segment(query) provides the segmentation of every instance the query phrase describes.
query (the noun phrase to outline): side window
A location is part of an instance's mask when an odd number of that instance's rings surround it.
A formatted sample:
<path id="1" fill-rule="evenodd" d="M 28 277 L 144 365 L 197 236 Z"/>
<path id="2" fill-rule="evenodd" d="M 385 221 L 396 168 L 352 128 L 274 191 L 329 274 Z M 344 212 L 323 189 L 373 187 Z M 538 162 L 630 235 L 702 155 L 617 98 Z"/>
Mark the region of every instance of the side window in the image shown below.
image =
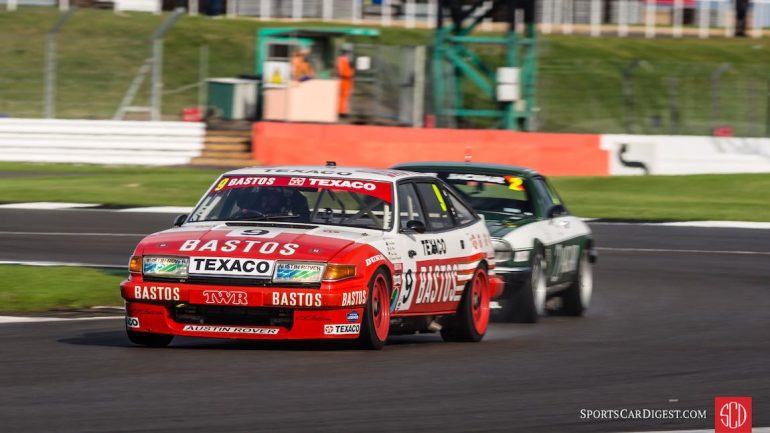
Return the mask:
<path id="1" fill-rule="evenodd" d="M 399 226 L 402 230 L 406 228 L 406 223 L 411 220 L 416 220 L 426 224 L 426 222 L 422 214 L 422 209 L 416 192 L 412 184 L 404 184 L 398 185 Z"/>
<path id="2" fill-rule="evenodd" d="M 473 222 L 476 218 L 472 211 L 458 198 L 454 194 L 449 191 L 445 191 L 445 195 L 449 200 L 454 211 L 456 220 L 459 225 L 464 225 Z"/>
<path id="3" fill-rule="evenodd" d="M 418 183 L 416 185 L 423 202 L 425 209 L 428 228 L 433 231 L 438 231 L 451 228 L 455 225 L 449 213 L 449 207 L 446 199 L 439 186 L 434 183 Z"/>
<path id="4" fill-rule="evenodd" d="M 559 204 L 564 205 L 564 204 L 560 197 L 553 186 L 552 185 L 547 179 L 543 179 L 552 202 L 555 204 Z"/>

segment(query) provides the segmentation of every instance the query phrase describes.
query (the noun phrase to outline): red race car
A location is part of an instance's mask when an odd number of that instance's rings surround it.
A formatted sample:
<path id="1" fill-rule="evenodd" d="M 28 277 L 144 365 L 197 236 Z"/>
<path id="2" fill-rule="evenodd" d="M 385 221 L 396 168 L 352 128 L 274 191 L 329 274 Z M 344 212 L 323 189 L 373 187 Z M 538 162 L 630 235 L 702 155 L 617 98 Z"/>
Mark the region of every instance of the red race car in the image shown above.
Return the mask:
<path id="1" fill-rule="evenodd" d="M 402 171 L 329 167 L 261 167 L 236 170 L 220 176 L 190 214 L 178 217 L 172 229 L 149 235 L 138 244 L 129 264 L 130 277 L 120 285 L 126 304 L 126 324 L 129 340 L 140 345 L 167 346 L 176 334 L 182 336 L 273 340 L 296 339 L 357 339 L 362 347 L 381 349 L 390 334 L 439 331 L 446 341 L 481 341 L 489 322 L 489 301 L 502 287 L 494 275 L 494 251 L 484 221 L 443 182 L 428 175 Z"/>

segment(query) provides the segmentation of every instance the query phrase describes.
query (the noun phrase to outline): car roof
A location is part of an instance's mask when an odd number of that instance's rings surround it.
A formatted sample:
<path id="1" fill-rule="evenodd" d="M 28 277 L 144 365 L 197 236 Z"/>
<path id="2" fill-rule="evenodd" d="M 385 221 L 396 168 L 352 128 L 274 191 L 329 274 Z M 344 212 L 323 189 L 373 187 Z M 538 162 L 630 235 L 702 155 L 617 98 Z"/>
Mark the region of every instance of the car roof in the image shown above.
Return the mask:
<path id="1" fill-rule="evenodd" d="M 362 179 L 392 183 L 402 179 L 414 177 L 425 177 L 425 173 L 407 171 L 403 170 L 337 166 L 257 166 L 228 171 L 225 175 L 230 176 L 249 175 L 296 176 L 307 176 L 329 178 L 339 178 Z"/>
<path id="2" fill-rule="evenodd" d="M 454 171 L 462 173 L 506 174 L 526 177 L 539 176 L 538 172 L 530 168 L 499 164 L 471 162 L 428 161 L 414 162 L 397 164 L 393 168 L 398 170 L 429 171 Z"/>

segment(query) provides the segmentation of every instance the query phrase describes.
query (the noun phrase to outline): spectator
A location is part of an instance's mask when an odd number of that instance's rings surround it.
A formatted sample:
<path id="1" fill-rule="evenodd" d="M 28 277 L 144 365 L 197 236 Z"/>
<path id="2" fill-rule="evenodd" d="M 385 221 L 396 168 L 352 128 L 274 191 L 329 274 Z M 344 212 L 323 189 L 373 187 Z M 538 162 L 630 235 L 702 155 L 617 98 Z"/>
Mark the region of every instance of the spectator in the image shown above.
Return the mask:
<path id="1" fill-rule="evenodd" d="M 337 72 L 340 82 L 340 89 L 338 111 L 339 117 L 347 117 L 349 114 L 349 100 L 353 90 L 353 80 L 355 75 L 355 71 L 351 64 L 352 49 L 349 45 L 345 44 L 342 48 L 336 62 Z"/>
<path id="2" fill-rule="evenodd" d="M 308 57 L 310 54 L 310 49 L 306 47 L 302 47 L 294 53 L 291 63 L 292 69 L 292 79 L 299 81 L 304 81 L 315 78 L 315 72 L 309 62 Z"/>

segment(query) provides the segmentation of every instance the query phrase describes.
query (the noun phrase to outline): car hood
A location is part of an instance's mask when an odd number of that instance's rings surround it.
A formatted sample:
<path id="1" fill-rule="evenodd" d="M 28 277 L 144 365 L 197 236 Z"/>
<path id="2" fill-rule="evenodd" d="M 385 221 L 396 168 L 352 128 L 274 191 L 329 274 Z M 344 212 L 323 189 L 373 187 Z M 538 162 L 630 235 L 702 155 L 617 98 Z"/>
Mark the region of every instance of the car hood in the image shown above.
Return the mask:
<path id="1" fill-rule="evenodd" d="M 139 244 L 136 250 L 135 255 L 174 255 L 220 257 L 232 257 L 313 261 L 330 261 L 342 250 L 354 243 L 368 243 L 382 236 L 382 232 L 371 230 L 342 227 L 290 224 L 263 224 L 233 225 L 221 223 L 213 224 L 197 223 L 167 230 L 150 235 Z"/>
<path id="2" fill-rule="evenodd" d="M 528 217 L 520 219 L 502 219 L 494 220 L 487 217 L 486 224 L 491 236 L 494 237 L 502 238 L 512 231 L 518 228 L 537 221 L 537 218 L 533 217 Z"/>

